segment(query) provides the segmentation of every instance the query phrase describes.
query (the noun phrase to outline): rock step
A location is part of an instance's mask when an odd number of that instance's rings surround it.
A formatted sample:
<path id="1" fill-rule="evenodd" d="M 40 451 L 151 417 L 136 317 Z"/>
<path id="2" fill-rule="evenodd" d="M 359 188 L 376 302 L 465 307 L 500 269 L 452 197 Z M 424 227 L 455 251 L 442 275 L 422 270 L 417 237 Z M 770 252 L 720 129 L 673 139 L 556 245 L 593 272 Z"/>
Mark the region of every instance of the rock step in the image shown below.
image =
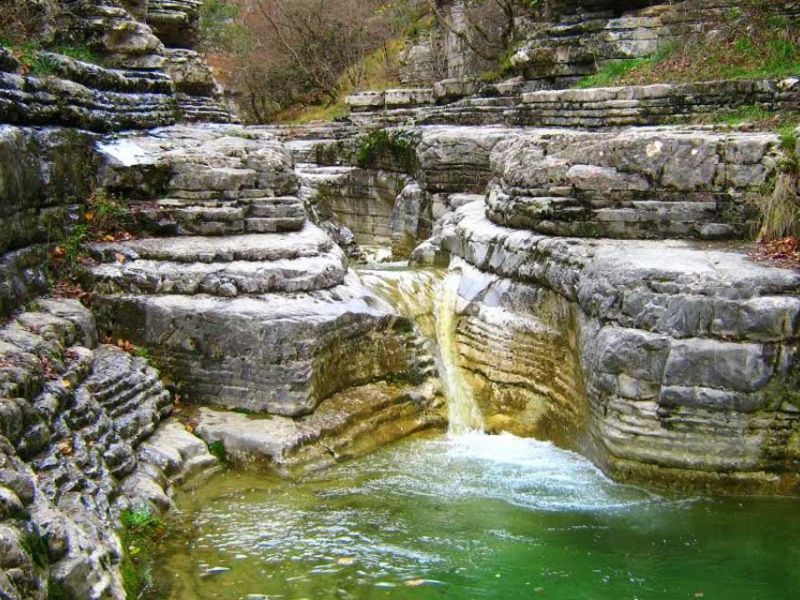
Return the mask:
<path id="1" fill-rule="evenodd" d="M 126 380 L 126 385 L 115 394 L 108 397 L 100 403 L 112 416 L 116 416 L 120 414 L 119 408 L 128 404 L 131 399 L 138 396 L 141 396 L 158 385 L 161 382 L 155 374 L 134 373 Z"/>
<path id="2" fill-rule="evenodd" d="M 355 95 L 351 116 L 353 121 L 364 125 L 431 124 L 475 125 L 499 124 L 550 127 L 610 128 L 628 126 L 644 126 L 685 122 L 738 109 L 747 106 L 756 106 L 772 111 L 795 110 L 800 100 L 800 79 L 790 77 L 776 80 L 727 80 L 673 84 L 644 85 L 603 88 L 520 91 L 509 96 L 503 94 L 494 98 L 472 96 L 451 104 L 436 106 L 431 96 L 427 101 L 404 105 L 391 104 L 375 97 L 364 105 Z"/>
<path id="3" fill-rule="evenodd" d="M 236 261 L 217 263 L 192 263 L 165 261 L 139 260 L 99 265 L 90 269 L 97 291 L 105 294 L 124 293 L 147 294 L 208 294 L 216 296 L 232 297 L 242 294 L 260 294 L 278 292 L 288 293 L 331 288 L 343 282 L 347 268 L 346 261 L 341 250 L 337 247 L 319 256 L 282 259 L 264 262 L 250 261 Z"/>
<path id="4" fill-rule="evenodd" d="M 179 107 L 184 121 L 191 122 L 234 123 L 239 123 L 238 119 L 216 98 L 208 96 L 199 96 L 180 93 L 176 95 Z"/>
<path id="5" fill-rule="evenodd" d="M 327 235 L 315 225 L 306 222 L 302 230 L 283 234 L 268 233 L 264 234 L 238 235 L 223 237 L 204 237 L 154 238 L 136 239 L 124 242 L 98 243 L 88 246 L 92 257 L 102 262 L 116 261 L 119 254 L 127 261 L 143 260 L 164 261 L 179 263 L 221 263 L 239 261 L 265 262 L 301 258 L 314 257 L 334 251 L 335 246 Z"/>
<path id="6" fill-rule="evenodd" d="M 298 231 L 303 227 L 306 217 L 302 202 L 297 198 L 250 198 L 237 200 L 237 204 L 210 206 L 213 202 L 207 201 L 202 205 L 191 204 L 185 199 L 166 200 L 159 202 L 156 207 L 149 206 L 134 209 L 139 223 L 144 229 L 179 235 L 228 236 L 247 232 L 260 233 Z"/>
<path id="7" fill-rule="evenodd" d="M 237 461 L 266 461 L 269 466 L 288 476 L 298 475 L 305 471 L 328 467 L 340 461 L 363 455 L 383 445 L 423 430 L 441 428 L 446 424 L 442 411 L 442 400 L 437 388 L 431 381 L 417 386 L 397 386 L 384 383 L 374 383 L 356 387 L 326 399 L 312 415 L 297 419 L 274 417 L 267 419 L 250 419 L 247 415 L 204 408 L 199 411 L 197 433 L 209 443 L 216 441 L 222 442 L 230 456 Z"/>

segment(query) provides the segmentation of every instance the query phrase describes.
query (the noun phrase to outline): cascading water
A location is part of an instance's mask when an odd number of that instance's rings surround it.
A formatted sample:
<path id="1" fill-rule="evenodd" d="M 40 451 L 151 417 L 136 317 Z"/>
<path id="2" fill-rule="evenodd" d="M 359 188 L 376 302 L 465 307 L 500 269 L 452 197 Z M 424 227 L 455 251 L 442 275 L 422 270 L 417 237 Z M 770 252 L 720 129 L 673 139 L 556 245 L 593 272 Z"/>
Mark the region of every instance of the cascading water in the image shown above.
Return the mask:
<path id="1" fill-rule="evenodd" d="M 448 406 L 449 432 L 456 435 L 463 434 L 473 431 L 484 431 L 484 425 L 481 413 L 468 382 L 464 379 L 459 362 L 459 352 L 457 344 L 457 314 L 458 292 L 461 275 L 454 270 L 446 274 L 437 291 L 434 315 L 439 372 Z"/>
<path id="2" fill-rule="evenodd" d="M 457 313 L 458 291 L 462 275 L 457 271 L 450 271 L 443 275 L 441 271 L 425 270 L 370 270 L 361 272 L 362 280 L 371 290 L 391 303 L 400 313 L 414 321 L 429 343 L 429 349 L 436 363 L 447 403 L 450 435 L 459 435 L 484 430 L 483 419 L 470 385 L 463 376 L 457 342 Z"/>

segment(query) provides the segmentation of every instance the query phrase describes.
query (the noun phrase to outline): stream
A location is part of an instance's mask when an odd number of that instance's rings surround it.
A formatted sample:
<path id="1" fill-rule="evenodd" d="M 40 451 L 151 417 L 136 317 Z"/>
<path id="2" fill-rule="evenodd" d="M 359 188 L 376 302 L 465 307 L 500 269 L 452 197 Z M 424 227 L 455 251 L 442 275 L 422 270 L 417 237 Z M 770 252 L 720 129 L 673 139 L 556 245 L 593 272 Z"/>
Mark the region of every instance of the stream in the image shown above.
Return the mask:
<path id="1" fill-rule="evenodd" d="M 585 458 L 542 441 L 481 433 L 480 413 L 457 372 L 453 307 L 459 282 L 450 273 L 390 269 L 361 271 L 362 279 L 377 293 L 390 300 L 430 338 L 447 400 L 451 425 L 448 434 L 415 437 L 296 483 L 253 472 L 227 471 L 177 495 L 177 524 L 163 547 L 155 572 L 156 585 L 150 597 L 170 600 L 365 599 L 621 599 L 694 598 L 737 600 L 797 598 L 800 593 L 800 503 L 794 500 L 666 496 L 611 481 Z"/>

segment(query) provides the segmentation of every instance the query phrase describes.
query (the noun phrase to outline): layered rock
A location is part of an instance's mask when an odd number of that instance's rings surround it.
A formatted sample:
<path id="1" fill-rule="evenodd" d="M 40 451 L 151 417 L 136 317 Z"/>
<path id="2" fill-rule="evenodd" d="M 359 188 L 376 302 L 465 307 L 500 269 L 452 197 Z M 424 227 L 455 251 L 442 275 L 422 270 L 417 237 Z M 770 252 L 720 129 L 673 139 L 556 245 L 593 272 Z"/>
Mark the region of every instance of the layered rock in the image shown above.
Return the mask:
<path id="1" fill-rule="evenodd" d="M 768 182 L 775 178 L 782 155 L 779 138 L 776 134 L 645 128 L 612 133 L 587 133 L 559 130 L 537 130 L 516 140 L 496 147 L 493 157 L 497 178 L 487 193 L 487 214 L 494 222 L 553 235 L 586 237 L 740 239 L 754 235 L 761 217 L 757 204 Z"/>
<path id="2" fill-rule="evenodd" d="M 675 84 L 660 84 L 604 88 L 539 90 L 528 81 L 516 80 L 482 87 L 473 95 L 457 98 L 452 94 L 443 92 L 440 100 L 431 99 L 427 105 L 388 105 L 378 97 L 370 96 L 370 103 L 365 103 L 364 93 L 351 96 L 348 101 L 354 111 L 350 116 L 356 123 L 373 126 L 456 125 L 504 125 L 509 126 L 599 128 L 687 123 L 718 118 L 743 107 L 755 106 L 766 111 L 791 111 L 796 109 L 800 95 L 800 80 L 791 77 L 777 80 L 730 80 Z M 474 94 L 470 85 L 463 85 L 466 94 Z"/>
<path id="3" fill-rule="evenodd" d="M 435 387 L 428 386 L 425 397 L 407 406 L 407 391 L 423 384 L 432 376 L 431 357 L 417 352 L 417 335 L 409 322 L 365 288 L 348 269 L 343 253 L 321 229 L 306 221 L 290 154 L 267 130 L 229 126 L 208 126 L 155 131 L 148 136 L 127 137 L 102 145 L 105 165 L 101 172 L 102 182 L 110 191 L 162 199 L 132 206 L 143 229 L 160 237 L 94 245 L 92 251 L 99 264 L 91 269 L 91 277 L 99 294 L 96 307 L 105 328 L 149 347 L 160 366 L 174 379 L 188 402 L 290 417 L 285 424 L 305 415 L 325 431 L 316 435 L 305 435 L 290 444 L 293 453 L 302 445 L 323 447 L 327 433 L 348 436 L 357 413 L 333 424 L 319 416 L 339 405 L 336 394 L 361 394 L 362 403 L 339 407 L 362 414 L 371 408 L 386 417 L 359 426 L 364 434 L 394 415 L 407 414 L 418 426 L 392 428 L 396 438 L 421 428 L 440 426 Z M 260 455 L 280 468 L 282 464 L 265 445 Z M 391 382 L 393 393 L 381 392 L 381 382 Z"/>
<path id="4" fill-rule="evenodd" d="M 112 70 L 51 53 L 42 53 L 39 60 L 47 60 L 48 75 L 22 75 L 12 72 L 17 69 L 10 64 L 11 72 L 0 72 L 0 118 L 5 123 L 21 125 L 59 125 L 103 132 L 123 129 L 155 127 L 176 122 L 178 106 L 174 94 L 172 81 L 165 74 L 124 70 Z"/>
<path id="5" fill-rule="evenodd" d="M 82 62 L 57 53 L 25 51 L 22 66 L 8 49 L 0 48 L 0 122 L 22 125 L 61 125 L 103 132 L 127 129 L 141 129 L 173 124 L 181 120 L 190 121 L 230 122 L 234 119 L 227 107 L 204 59 L 189 48 L 195 41 L 198 24 L 200 3 L 196 0 L 128 3 L 115 0 L 80 0 L 67 6 L 59 3 L 43 3 L 41 43 L 57 51 L 95 56 L 99 64 Z M 176 44 L 179 48 L 168 49 L 143 20 L 146 15 L 159 25 L 157 32 L 168 46 Z M 44 23 L 58 24 L 54 28 Z"/>
<path id="6" fill-rule="evenodd" d="M 75 598 L 125 598 L 119 567 L 123 552 L 116 534 L 120 510 L 130 508 L 168 509 L 171 479 L 215 464 L 204 444 L 184 431 L 166 437 L 150 437 L 171 409 L 171 399 L 154 370 L 143 360 L 112 346 L 97 346 L 97 335 L 92 314 L 74 300 L 39 300 L 35 311 L 20 313 L 0 330 L 0 532 L 2 571 L 0 590 L 7 598 L 43 599 L 59 592 Z M 175 455 L 175 465 L 168 465 L 162 456 Z"/>
<path id="7" fill-rule="evenodd" d="M 798 493 L 800 413 L 797 409 L 797 356 L 800 276 L 791 271 L 756 264 L 738 250 L 695 248 L 685 242 L 615 241 L 549 237 L 495 225 L 485 217 L 482 205 L 475 203 L 458 210 L 459 223 L 444 236 L 445 248 L 468 263 L 462 269 L 460 336 L 464 367 L 475 374 L 489 410 L 502 416 L 515 409 L 533 420 L 524 422 L 534 431 L 586 451 L 614 477 L 660 485 L 706 486 L 730 492 Z"/>

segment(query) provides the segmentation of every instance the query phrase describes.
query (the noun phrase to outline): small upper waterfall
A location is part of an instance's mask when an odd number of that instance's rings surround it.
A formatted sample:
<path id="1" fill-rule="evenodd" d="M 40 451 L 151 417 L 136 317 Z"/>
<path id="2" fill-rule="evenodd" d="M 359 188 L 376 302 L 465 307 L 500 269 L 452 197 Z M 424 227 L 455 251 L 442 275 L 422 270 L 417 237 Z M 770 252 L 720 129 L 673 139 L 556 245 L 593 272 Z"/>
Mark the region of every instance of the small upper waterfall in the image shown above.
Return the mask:
<path id="1" fill-rule="evenodd" d="M 440 270 L 366 269 L 360 272 L 363 281 L 374 292 L 388 301 L 402 314 L 413 320 L 429 343 L 429 348 L 437 366 L 448 408 L 449 432 L 455 435 L 484 430 L 484 422 L 470 385 L 464 378 L 456 339 L 458 290 L 462 274 L 456 271 L 445 273 Z"/>

